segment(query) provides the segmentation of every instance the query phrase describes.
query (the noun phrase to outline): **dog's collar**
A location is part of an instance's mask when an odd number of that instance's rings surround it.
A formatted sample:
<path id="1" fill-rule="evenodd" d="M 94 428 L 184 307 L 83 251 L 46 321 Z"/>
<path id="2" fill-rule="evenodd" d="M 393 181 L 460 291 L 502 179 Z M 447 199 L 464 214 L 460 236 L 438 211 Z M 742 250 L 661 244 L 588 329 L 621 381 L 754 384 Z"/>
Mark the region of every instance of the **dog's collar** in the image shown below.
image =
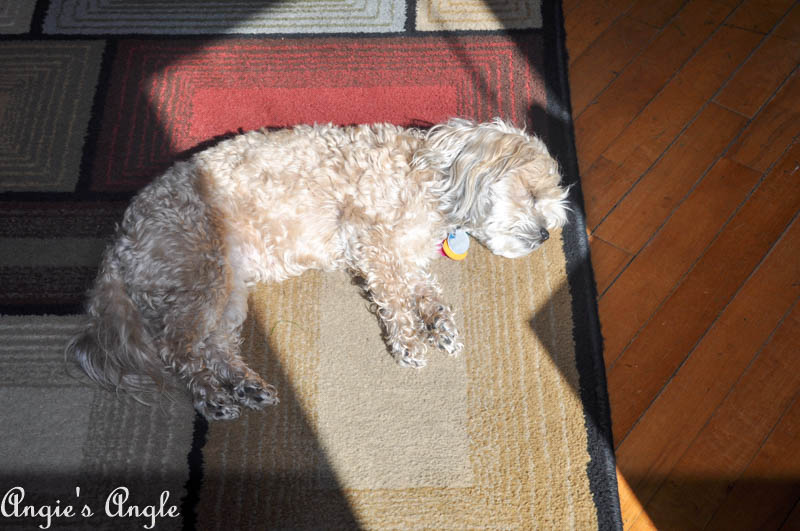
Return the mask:
<path id="1" fill-rule="evenodd" d="M 464 259 L 466 257 L 470 242 L 469 235 L 465 230 L 459 228 L 448 234 L 447 238 L 441 243 L 441 250 L 444 255 L 453 260 L 459 261 Z"/>

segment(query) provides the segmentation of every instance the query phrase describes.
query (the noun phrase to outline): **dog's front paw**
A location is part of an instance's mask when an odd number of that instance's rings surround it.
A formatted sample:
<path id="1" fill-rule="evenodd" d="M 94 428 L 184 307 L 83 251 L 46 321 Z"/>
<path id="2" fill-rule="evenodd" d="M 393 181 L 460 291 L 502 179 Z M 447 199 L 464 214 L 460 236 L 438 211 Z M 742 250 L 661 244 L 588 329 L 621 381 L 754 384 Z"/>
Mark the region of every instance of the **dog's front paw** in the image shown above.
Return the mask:
<path id="1" fill-rule="evenodd" d="M 458 341 L 458 331 L 450 308 L 440 304 L 425 320 L 428 334 L 428 338 L 431 343 L 451 355 L 457 355 L 463 350 L 463 344 Z"/>
<path id="2" fill-rule="evenodd" d="M 441 334 L 434 338 L 435 344 L 440 348 L 452 356 L 457 356 L 463 351 L 463 343 L 457 340 L 457 331 L 452 334 Z"/>
<path id="3" fill-rule="evenodd" d="M 406 350 L 402 355 L 397 357 L 397 363 L 404 367 L 415 368 L 422 368 L 426 366 L 427 362 L 424 357 L 416 356 L 416 357 Z"/>
<path id="4" fill-rule="evenodd" d="M 260 378 L 251 378 L 242 379 L 234 388 L 234 395 L 238 402 L 252 409 L 260 409 L 268 405 L 273 405 L 279 402 L 275 387 L 266 383 Z"/>
<path id="5" fill-rule="evenodd" d="M 396 346 L 392 349 L 395 358 L 398 364 L 404 367 L 415 368 L 422 368 L 426 366 L 427 362 L 425 358 L 425 353 L 428 351 L 426 345 L 420 341 L 419 341 L 408 344 L 401 344 Z"/>
<path id="6" fill-rule="evenodd" d="M 240 417 L 241 410 L 240 406 L 236 405 L 231 397 L 224 393 L 219 393 L 212 396 L 195 399 L 194 404 L 196 410 L 209 420 L 234 420 Z"/>

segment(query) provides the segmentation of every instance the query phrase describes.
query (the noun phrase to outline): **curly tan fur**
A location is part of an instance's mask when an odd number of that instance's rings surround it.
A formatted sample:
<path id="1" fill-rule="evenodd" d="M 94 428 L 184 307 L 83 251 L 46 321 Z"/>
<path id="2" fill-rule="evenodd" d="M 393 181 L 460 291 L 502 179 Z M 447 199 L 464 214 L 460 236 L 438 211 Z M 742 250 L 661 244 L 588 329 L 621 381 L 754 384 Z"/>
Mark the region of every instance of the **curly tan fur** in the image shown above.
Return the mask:
<path id="1" fill-rule="evenodd" d="M 384 329 L 387 346 L 400 364 L 421 368 L 429 344 L 455 355 L 462 349 L 451 311 L 428 267 L 447 233 L 462 227 L 496 254 L 513 258 L 530 253 L 566 220 L 566 190 L 560 186 L 559 169 L 541 141 L 502 121 L 480 124 L 454 119 L 427 132 L 388 125 L 337 127 L 330 125 L 301 126 L 279 131 L 253 131 L 226 140 L 174 166 L 138 194 L 127 209 L 115 243 L 106 250 L 96 283 L 89 296 L 87 325 L 66 348 L 92 379 L 110 388 L 140 391 L 173 373 L 189 387 L 197 410 L 211 420 L 238 418 L 241 406 L 257 408 L 277 402 L 277 391 L 247 366 L 239 354 L 240 330 L 247 313 L 247 291 L 256 283 L 281 281 L 310 269 L 349 271 L 361 279 Z"/>

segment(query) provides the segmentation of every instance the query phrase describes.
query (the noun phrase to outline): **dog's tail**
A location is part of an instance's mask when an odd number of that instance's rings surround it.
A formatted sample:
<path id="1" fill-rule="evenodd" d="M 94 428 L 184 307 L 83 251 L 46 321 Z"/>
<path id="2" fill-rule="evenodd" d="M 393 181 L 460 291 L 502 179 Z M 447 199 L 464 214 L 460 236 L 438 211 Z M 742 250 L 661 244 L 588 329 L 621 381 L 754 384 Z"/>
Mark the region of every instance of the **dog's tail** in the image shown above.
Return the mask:
<path id="1" fill-rule="evenodd" d="M 88 320 L 83 330 L 73 337 L 66 348 L 66 360 L 76 360 L 91 379 L 107 389 L 130 392 L 135 396 L 154 391 L 157 385 L 163 387 L 164 366 L 160 361 L 144 319 L 139 309 L 127 293 L 120 270 L 119 261 L 114 255 L 113 249 L 109 249 L 105 255 L 95 283 L 89 294 Z"/>

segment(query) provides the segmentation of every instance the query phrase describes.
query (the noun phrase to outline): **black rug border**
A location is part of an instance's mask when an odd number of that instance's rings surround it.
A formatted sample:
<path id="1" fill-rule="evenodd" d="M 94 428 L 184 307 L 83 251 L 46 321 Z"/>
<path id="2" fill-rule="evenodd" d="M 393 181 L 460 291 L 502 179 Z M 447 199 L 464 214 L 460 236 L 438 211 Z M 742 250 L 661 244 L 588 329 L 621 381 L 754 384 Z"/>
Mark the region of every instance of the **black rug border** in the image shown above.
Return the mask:
<path id="1" fill-rule="evenodd" d="M 548 147 L 561 166 L 564 182 L 571 186 L 570 198 L 575 210 L 569 224 L 562 231 L 563 250 L 565 254 L 574 325 L 573 334 L 581 398 L 583 404 L 588 451 L 591 458 L 586 470 L 597 512 L 599 529 L 623 529 L 619 498 L 610 409 L 603 352 L 603 344 L 597 302 L 597 292 L 586 229 L 584 199 L 581 184 L 575 141 L 568 68 L 569 61 L 561 2 L 544 2 L 542 6 L 546 42 L 555 45 L 545 51 L 545 80 L 554 79 L 558 81 L 558 87 L 548 86 L 548 102 L 552 102 L 561 108 L 548 108 L 547 116 L 550 135 Z"/>

